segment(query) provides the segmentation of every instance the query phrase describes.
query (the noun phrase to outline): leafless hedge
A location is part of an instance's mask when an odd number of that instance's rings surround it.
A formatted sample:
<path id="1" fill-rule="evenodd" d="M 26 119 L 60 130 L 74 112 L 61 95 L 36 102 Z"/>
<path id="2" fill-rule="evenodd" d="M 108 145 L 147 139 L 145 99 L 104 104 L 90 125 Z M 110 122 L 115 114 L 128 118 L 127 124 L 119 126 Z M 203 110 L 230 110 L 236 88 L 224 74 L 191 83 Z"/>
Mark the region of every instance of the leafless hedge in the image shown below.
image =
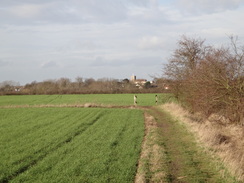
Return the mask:
<path id="1" fill-rule="evenodd" d="M 178 43 L 178 47 L 174 52 L 172 56 L 169 60 L 169 63 L 164 66 L 164 74 L 173 81 L 172 89 L 176 97 L 192 110 L 192 112 L 201 112 L 207 117 L 213 114 L 218 114 L 222 116 L 231 123 L 239 123 L 244 124 L 244 47 L 238 45 L 238 39 L 230 36 L 230 43 L 228 47 L 216 48 L 212 46 L 206 46 L 205 41 L 199 38 L 190 38 L 183 36 Z"/>

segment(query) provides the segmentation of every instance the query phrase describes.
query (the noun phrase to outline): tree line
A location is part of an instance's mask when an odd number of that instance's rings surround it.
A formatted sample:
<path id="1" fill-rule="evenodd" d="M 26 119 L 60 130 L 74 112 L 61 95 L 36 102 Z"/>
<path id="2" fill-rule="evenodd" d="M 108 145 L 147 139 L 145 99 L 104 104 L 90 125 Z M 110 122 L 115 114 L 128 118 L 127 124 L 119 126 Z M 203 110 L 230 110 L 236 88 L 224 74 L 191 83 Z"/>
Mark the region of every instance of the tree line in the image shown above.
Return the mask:
<path id="1" fill-rule="evenodd" d="M 164 88 L 166 82 L 160 78 L 154 78 L 154 83 L 147 82 L 140 87 L 136 86 L 134 83 L 127 79 L 120 80 L 116 79 L 112 79 L 104 78 L 96 80 L 92 78 L 87 78 L 85 79 L 81 77 L 77 77 L 74 82 L 70 80 L 72 79 L 66 78 L 62 78 L 55 80 L 48 80 L 40 82 L 34 81 L 30 83 L 23 86 L 19 86 L 19 84 L 13 81 L 7 81 L 0 83 L 0 95 L 21 95 L 25 94 L 25 95 L 48 94 L 97 94 L 101 93 L 105 94 L 122 93 L 151 93 L 166 92 L 170 92 Z"/>
<path id="2" fill-rule="evenodd" d="M 240 46 L 238 37 L 229 36 L 230 41 L 228 45 L 217 48 L 216 46 L 206 45 L 205 39 L 197 38 L 193 38 L 182 36 L 177 45 L 177 49 L 175 49 L 167 64 L 164 65 L 163 72 L 165 77 L 171 81 L 171 88 L 176 98 L 189 109 L 194 113 L 199 112 L 206 117 L 215 114 L 224 117 L 224 119 L 231 123 L 244 124 L 244 46 Z"/>

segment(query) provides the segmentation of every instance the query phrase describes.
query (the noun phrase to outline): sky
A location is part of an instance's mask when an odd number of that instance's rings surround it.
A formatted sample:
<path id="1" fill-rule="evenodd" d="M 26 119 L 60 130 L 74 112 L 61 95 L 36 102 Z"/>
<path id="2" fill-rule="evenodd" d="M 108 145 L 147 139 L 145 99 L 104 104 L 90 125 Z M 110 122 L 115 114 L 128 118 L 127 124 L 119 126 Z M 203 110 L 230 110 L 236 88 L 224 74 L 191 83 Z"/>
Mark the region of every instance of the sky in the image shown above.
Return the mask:
<path id="1" fill-rule="evenodd" d="M 161 77 L 163 66 L 168 60 L 177 46 L 177 41 L 184 35 L 191 37 L 205 39 L 207 44 L 218 46 L 227 44 L 231 35 L 238 36 L 240 42 L 244 44 L 244 0 L 0 0 L 0 82 L 13 80 L 23 85 L 35 81 L 39 82 L 51 79 L 68 78 L 74 81 L 77 77 L 98 79 L 103 78 L 123 79 L 128 78 L 133 74 L 138 78 L 151 80 L 153 77 Z"/>

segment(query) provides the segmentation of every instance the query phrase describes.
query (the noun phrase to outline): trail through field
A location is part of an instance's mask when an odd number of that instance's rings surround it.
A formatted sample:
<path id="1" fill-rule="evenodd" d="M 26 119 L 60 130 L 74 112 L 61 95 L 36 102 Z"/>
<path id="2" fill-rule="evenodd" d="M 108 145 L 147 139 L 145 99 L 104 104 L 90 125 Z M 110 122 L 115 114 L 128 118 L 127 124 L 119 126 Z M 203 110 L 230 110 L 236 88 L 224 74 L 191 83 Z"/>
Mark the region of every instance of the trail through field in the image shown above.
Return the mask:
<path id="1" fill-rule="evenodd" d="M 177 121 L 173 120 L 167 113 L 156 107 L 152 107 L 145 109 L 145 122 L 146 132 L 143 143 L 142 150 L 137 173 L 135 180 L 136 183 L 161 182 L 185 183 L 194 182 L 235 182 L 230 178 L 229 180 L 221 176 L 222 170 L 218 170 L 212 158 L 204 152 L 202 148 L 197 144 L 192 134 L 181 124 Z"/>

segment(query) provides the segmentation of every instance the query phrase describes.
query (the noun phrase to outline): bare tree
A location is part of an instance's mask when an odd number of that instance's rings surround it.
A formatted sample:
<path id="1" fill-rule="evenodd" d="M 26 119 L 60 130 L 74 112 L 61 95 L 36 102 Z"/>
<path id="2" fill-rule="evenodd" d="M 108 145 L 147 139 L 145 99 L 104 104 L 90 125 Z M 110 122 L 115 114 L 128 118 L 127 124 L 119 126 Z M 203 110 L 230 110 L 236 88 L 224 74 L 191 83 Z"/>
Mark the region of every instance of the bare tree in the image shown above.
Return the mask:
<path id="1" fill-rule="evenodd" d="M 244 105 L 244 95 L 243 64 L 244 60 L 238 55 L 229 48 L 214 49 L 202 62 L 200 66 L 196 71 L 196 72 L 190 80 L 192 93 L 194 93 L 191 100 L 194 100 L 201 109 L 201 111 L 205 111 L 205 114 L 218 113 L 224 116 L 228 119 L 233 123 L 243 123 Z M 195 85 L 195 88 L 192 86 Z"/>
<path id="2" fill-rule="evenodd" d="M 182 101 L 194 112 L 198 111 L 208 116 L 214 113 L 220 114 L 233 123 L 244 123 L 244 46 L 238 46 L 237 38 L 230 37 L 231 42 L 230 46 L 226 48 L 222 47 L 217 49 L 212 47 L 206 47 L 203 45 L 203 41 L 192 39 L 187 39 L 185 38 L 179 42 L 179 48 L 174 52 L 173 57 L 169 60 L 169 64 L 166 65 L 165 70 L 166 75 L 174 81 L 173 85 L 176 96 L 181 98 Z"/>
<path id="3" fill-rule="evenodd" d="M 0 93 L 5 94 L 9 94 L 13 92 L 14 92 L 16 86 L 19 86 L 19 83 L 14 81 L 2 81 L 4 82 L 0 83 Z"/>
<path id="4" fill-rule="evenodd" d="M 197 67 L 201 60 L 205 58 L 206 52 L 211 48 L 204 45 L 205 40 L 192 38 L 189 38 L 185 36 L 182 36 L 180 40 L 178 42 L 178 47 L 174 52 L 172 56 L 169 60 L 169 63 L 165 65 L 163 69 L 164 73 L 164 74 L 167 78 L 172 80 L 173 82 L 171 86 L 173 91 L 178 99 L 183 95 L 185 81 L 194 71 Z"/>
<path id="5" fill-rule="evenodd" d="M 78 77 L 77 76 L 76 81 L 78 84 L 78 86 L 82 86 L 83 84 L 83 78 L 82 77 Z"/>

